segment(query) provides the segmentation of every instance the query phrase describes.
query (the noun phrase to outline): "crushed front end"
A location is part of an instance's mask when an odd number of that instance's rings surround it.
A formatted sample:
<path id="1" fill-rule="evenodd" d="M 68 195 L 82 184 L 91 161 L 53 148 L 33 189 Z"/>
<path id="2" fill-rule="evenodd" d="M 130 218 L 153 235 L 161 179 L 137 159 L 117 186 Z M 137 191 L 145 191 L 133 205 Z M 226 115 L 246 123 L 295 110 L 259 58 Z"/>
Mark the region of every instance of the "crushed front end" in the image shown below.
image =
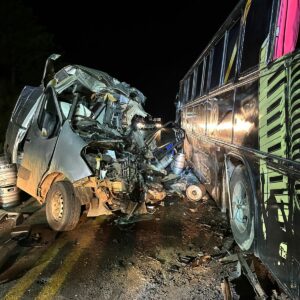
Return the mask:
<path id="1" fill-rule="evenodd" d="M 63 113 L 73 132 L 85 142 L 81 150 L 81 156 L 90 172 L 89 176 L 81 177 L 77 175 L 77 179 L 73 183 L 76 195 L 82 204 L 88 206 L 88 216 L 96 216 L 119 211 L 130 216 L 139 213 L 147 213 L 147 203 L 154 203 L 162 201 L 168 195 L 161 181 L 168 173 L 167 168 L 171 163 L 177 151 L 182 145 L 184 134 L 182 130 L 169 125 L 158 129 L 154 127 L 152 132 L 146 131 L 139 125 L 145 121 L 149 115 L 142 109 L 146 99 L 141 92 L 125 83 L 119 81 L 102 72 L 80 66 L 68 66 L 57 73 L 54 79 L 56 90 L 58 94 L 58 101 Z M 73 168 L 66 165 L 64 169 Z M 56 158 L 54 154 L 54 162 Z"/>

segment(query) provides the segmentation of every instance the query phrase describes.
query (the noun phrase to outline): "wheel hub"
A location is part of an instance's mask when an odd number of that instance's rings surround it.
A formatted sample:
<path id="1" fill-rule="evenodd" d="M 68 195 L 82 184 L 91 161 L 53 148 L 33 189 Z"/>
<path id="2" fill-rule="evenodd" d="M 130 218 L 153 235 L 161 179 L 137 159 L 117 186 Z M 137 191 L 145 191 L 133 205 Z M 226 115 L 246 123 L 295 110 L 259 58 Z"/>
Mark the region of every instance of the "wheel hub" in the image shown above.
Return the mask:
<path id="1" fill-rule="evenodd" d="M 238 182 L 235 186 L 233 192 L 232 200 L 232 204 L 233 220 L 238 230 L 242 233 L 246 230 L 248 223 L 250 219 L 250 214 L 249 201 L 246 188 L 242 182 Z"/>
<path id="2" fill-rule="evenodd" d="M 64 203 L 62 194 L 59 192 L 57 192 L 53 197 L 52 202 L 51 200 L 51 205 L 52 215 L 56 222 L 62 219 L 63 215 L 63 205 Z"/>

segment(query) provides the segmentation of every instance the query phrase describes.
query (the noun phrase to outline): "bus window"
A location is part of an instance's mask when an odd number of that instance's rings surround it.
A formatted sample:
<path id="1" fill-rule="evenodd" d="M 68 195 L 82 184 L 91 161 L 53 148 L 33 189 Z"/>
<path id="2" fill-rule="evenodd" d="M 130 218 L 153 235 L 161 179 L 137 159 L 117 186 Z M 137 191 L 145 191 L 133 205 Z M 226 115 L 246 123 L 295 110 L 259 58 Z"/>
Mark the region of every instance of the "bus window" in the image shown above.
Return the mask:
<path id="1" fill-rule="evenodd" d="M 222 66 L 224 43 L 224 36 L 216 45 L 214 48 L 213 59 L 212 68 L 211 83 L 210 88 L 212 89 L 219 86 L 220 82 L 220 78 L 221 74 Z"/>
<path id="2" fill-rule="evenodd" d="M 236 93 L 234 114 L 234 143 L 240 145 L 256 149 L 258 148 L 258 82 L 256 81 L 237 88 Z"/>
<path id="3" fill-rule="evenodd" d="M 189 78 L 189 88 L 188 97 L 188 101 L 191 101 L 193 96 L 193 86 L 194 74 L 192 73 Z"/>
<path id="4" fill-rule="evenodd" d="M 206 127 L 206 105 L 204 101 L 202 101 L 195 106 L 195 131 L 196 133 L 201 135 L 205 135 Z"/>
<path id="5" fill-rule="evenodd" d="M 233 102 L 234 94 L 233 90 L 216 96 L 212 99 L 209 100 L 207 110 L 207 130 L 209 135 L 224 141 L 231 142 L 232 138 L 232 126 L 233 106 Z"/>
<path id="6" fill-rule="evenodd" d="M 235 74 L 235 70 L 238 48 L 238 41 L 240 25 L 240 20 L 238 20 L 231 28 L 228 32 L 228 39 L 226 55 L 225 64 L 224 78 L 224 82 L 225 84 L 233 78 Z"/>
<path id="7" fill-rule="evenodd" d="M 212 98 L 214 99 L 210 99 L 207 103 L 207 134 L 210 136 L 214 136 L 215 134 L 216 128 L 217 130 L 218 120 L 219 110 L 217 100 L 216 98 Z"/>
<path id="8" fill-rule="evenodd" d="M 201 92 L 202 81 L 203 67 L 203 62 L 201 62 L 198 66 L 197 71 L 197 75 L 196 90 L 195 95 L 196 97 L 200 96 Z"/>
<path id="9" fill-rule="evenodd" d="M 206 57 L 205 72 L 204 76 L 203 89 L 203 94 L 207 93 L 209 88 L 209 83 L 210 77 L 209 79 L 210 72 L 209 74 L 210 67 L 209 69 L 210 65 L 210 55 L 209 55 L 207 56 Z"/>
<path id="10" fill-rule="evenodd" d="M 192 131 L 193 127 L 193 107 L 188 107 L 186 111 L 186 126 L 187 130 L 188 130 Z"/>
<path id="11" fill-rule="evenodd" d="M 184 90 L 183 95 L 184 103 L 186 103 L 188 99 L 188 86 L 189 88 L 188 84 L 188 80 L 187 78 L 184 82 Z"/>
<path id="12" fill-rule="evenodd" d="M 183 109 L 181 113 L 181 124 L 185 129 L 186 127 L 186 109 Z"/>
<path id="13" fill-rule="evenodd" d="M 261 47 L 269 32 L 272 4 L 273 0 L 252 0 L 250 10 L 246 19 L 246 25 L 244 38 L 242 58 L 241 67 L 241 73 L 251 68 L 256 66 L 259 62 L 260 52 Z M 247 13 L 245 10 L 245 14 Z"/>
<path id="14" fill-rule="evenodd" d="M 178 98 L 181 103 L 183 103 L 183 98 L 184 100 L 183 96 L 184 98 L 183 87 L 184 86 L 180 85 L 179 93 L 179 97 Z"/>

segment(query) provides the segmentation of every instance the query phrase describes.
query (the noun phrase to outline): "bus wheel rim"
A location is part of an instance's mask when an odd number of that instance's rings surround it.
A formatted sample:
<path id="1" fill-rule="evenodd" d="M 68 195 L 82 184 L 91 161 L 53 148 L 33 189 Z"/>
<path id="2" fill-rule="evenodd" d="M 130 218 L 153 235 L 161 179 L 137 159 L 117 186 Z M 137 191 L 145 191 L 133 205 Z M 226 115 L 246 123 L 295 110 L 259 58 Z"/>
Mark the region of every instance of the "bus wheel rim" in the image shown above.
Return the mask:
<path id="1" fill-rule="evenodd" d="M 242 233 L 246 231 L 250 216 L 249 200 L 246 188 L 242 182 L 238 182 L 234 187 L 232 199 L 232 211 L 233 215 L 232 218 L 235 225 L 238 230 Z"/>

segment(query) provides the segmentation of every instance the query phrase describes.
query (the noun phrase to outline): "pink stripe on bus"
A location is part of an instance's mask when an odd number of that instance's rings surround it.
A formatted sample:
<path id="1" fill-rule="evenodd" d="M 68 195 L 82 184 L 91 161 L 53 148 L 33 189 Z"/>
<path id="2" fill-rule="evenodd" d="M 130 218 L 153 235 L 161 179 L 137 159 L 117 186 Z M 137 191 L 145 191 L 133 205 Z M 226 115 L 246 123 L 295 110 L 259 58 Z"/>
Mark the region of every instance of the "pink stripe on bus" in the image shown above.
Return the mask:
<path id="1" fill-rule="evenodd" d="M 300 17 L 300 0 L 282 0 L 281 3 L 280 9 L 277 26 L 279 31 L 276 39 L 275 46 L 274 59 L 280 58 L 280 57 L 285 55 L 294 51 L 296 46 L 299 31 Z"/>

